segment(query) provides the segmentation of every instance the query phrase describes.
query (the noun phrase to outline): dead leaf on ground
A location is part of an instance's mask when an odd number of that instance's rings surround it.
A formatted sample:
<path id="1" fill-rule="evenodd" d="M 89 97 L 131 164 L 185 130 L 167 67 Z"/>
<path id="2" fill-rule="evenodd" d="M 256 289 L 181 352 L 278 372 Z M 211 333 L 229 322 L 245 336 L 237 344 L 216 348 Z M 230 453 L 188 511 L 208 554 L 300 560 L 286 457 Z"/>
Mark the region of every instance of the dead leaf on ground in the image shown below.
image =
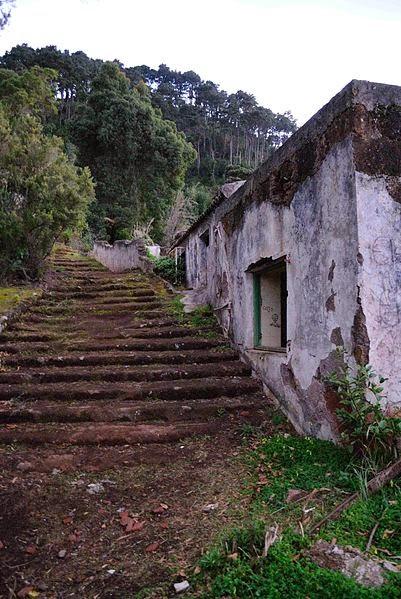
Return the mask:
<path id="1" fill-rule="evenodd" d="M 155 542 L 150 544 L 145 548 L 145 550 L 148 554 L 149 553 L 157 551 L 159 547 L 159 543 L 157 542 Z"/>
<path id="2" fill-rule="evenodd" d="M 29 596 L 34 597 L 39 595 L 35 590 L 33 586 L 27 586 L 23 588 L 17 593 L 17 596 L 20 598 L 31 597 Z"/>
<path id="3" fill-rule="evenodd" d="M 168 508 L 169 507 L 165 504 L 160 503 L 158 507 L 153 508 L 152 512 L 155 514 L 161 514 L 165 512 Z"/>
<path id="4" fill-rule="evenodd" d="M 120 513 L 120 524 L 124 527 L 126 527 L 128 524 L 130 519 L 128 511 L 124 511 Z"/>
<path id="5" fill-rule="evenodd" d="M 306 491 L 298 489 L 289 489 L 288 492 L 286 499 L 286 503 L 290 503 L 296 501 L 300 499 L 306 495 Z"/>
<path id="6" fill-rule="evenodd" d="M 138 521 L 131 518 L 130 518 L 127 524 L 126 528 L 126 532 L 134 532 L 142 530 L 145 524 L 145 521 Z"/>

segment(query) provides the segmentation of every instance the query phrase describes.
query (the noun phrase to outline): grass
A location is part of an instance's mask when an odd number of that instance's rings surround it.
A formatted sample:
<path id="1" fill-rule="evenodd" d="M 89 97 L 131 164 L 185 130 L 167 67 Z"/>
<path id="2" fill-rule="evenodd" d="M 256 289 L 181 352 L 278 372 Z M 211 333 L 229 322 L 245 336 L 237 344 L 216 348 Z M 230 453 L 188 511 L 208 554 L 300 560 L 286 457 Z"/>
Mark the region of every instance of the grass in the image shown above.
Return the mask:
<path id="1" fill-rule="evenodd" d="M 373 539 L 371 552 L 383 558 L 389 559 L 393 556 L 401 556 L 401 490 L 399 486 L 393 483 L 376 494 L 366 499 L 357 501 L 342 517 L 339 521 L 330 523 L 321 536 L 328 540 L 335 537 L 340 545 L 351 545 L 362 550 L 366 548 L 367 542 L 374 525 L 379 521 L 379 525 Z"/>
<path id="2" fill-rule="evenodd" d="M 20 287 L 14 286 L 12 287 L 0 287 L 0 316 L 5 314 L 14 308 L 20 303 L 37 295 L 39 292 L 37 288 L 27 287 Z"/>
<path id="3" fill-rule="evenodd" d="M 401 573 L 389 575 L 387 583 L 378 589 L 365 588 L 338 572 L 318 567 L 308 558 L 307 550 L 319 537 L 331 541 L 334 537 L 341 546 L 350 545 L 365 550 L 370 533 L 376 522 L 380 522 L 371 550 L 372 554 L 397 563 L 396 557 L 401 555 L 401 488 L 394 483 L 375 495 L 358 501 L 337 520 L 330 523 L 316 537 L 308 536 L 308 527 L 330 511 L 345 495 L 358 489 L 359 481 L 357 466 L 353 461 L 348 450 L 321 440 L 284 435 L 253 441 L 248 456 L 249 478 L 243 490 L 250 498 L 248 512 L 243 514 L 244 525 L 226 532 L 217 543 L 201 559 L 199 564 L 200 572 L 193 580 L 195 590 L 193 596 L 205 598 L 225 597 L 246 599 L 290 597 L 294 599 L 343 598 L 368 599 L 401 598 Z M 280 525 L 281 537 L 270 549 L 266 557 L 262 557 L 266 527 L 274 524 Z M 309 501 L 286 502 L 290 489 L 316 493 Z"/>
<path id="4" fill-rule="evenodd" d="M 184 306 L 179 296 L 175 296 L 169 303 L 168 310 L 177 319 L 180 324 L 184 324 L 195 329 L 216 329 L 217 325 L 217 321 L 213 309 L 211 305 L 200 306 L 196 308 L 190 313 L 186 314 L 184 311 Z M 218 332 L 213 330 L 208 332 L 210 337 Z M 201 332 L 202 336 L 206 336 L 206 332 Z"/>

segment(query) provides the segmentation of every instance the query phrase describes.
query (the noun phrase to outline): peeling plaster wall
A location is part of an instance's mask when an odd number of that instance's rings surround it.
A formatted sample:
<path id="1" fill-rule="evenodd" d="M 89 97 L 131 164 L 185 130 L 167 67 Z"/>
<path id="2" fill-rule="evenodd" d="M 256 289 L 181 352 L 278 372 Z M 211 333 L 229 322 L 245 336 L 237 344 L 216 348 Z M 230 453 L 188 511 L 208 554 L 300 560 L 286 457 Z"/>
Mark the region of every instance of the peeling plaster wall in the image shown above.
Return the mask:
<path id="1" fill-rule="evenodd" d="M 401 410 L 401 237 L 401 204 L 392 197 L 388 190 L 388 181 L 386 176 L 376 177 L 357 172 L 356 182 L 359 235 L 360 271 L 359 278 L 361 305 L 365 315 L 367 331 L 370 344 L 369 360 L 376 372 L 389 379 L 384 385 L 389 406 L 395 410 Z"/>
<path id="2" fill-rule="evenodd" d="M 371 363 L 377 372 L 390 379 L 386 384 L 389 405 L 398 411 L 401 407 L 401 191 L 401 87 L 362 81 L 352 81 L 284 144 L 230 197 L 214 202 L 205 213 L 178 241 L 186 248 L 186 260 L 189 286 L 205 290 L 227 334 L 260 376 L 268 392 L 277 399 L 299 432 L 330 439 L 338 436 L 335 414 L 338 398 L 324 383 L 324 376 L 342 363 L 343 358 L 336 348 L 344 348 L 350 356 L 351 365 Z M 263 258 L 278 258 L 287 256 L 287 318 L 288 346 L 285 352 L 253 350 L 253 280 L 247 269 Z M 210 246 L 205 257 L 199 237 L 209 227 Z"/>
<path id="3" fill-rule="evenodd" d="M 210 244 L 207 254 L 208 297 L 226 331 L 258 372 L 267 388 L 279 401 L 298 430 L 324 438 L 333 438 L 336 433 L 336 425 L 320 375 L 335 368 L 335 346 L 344 344 L 350 352 L 352 348 L 351 330 L 357 302 L 358 250 L 354 171 L 352 161 L 352 143 L 350 137 L 330 150 L 317 173 L 302 184 L 289 206 L 272 205 L 268 202 L 251 204 L 244 212 L 241 223 L 232 231 L 227 228 L 227 218 L 216 214 L 209 218 Z M 264 257 L 278 258 L 287 255 L 288 313 L 288 351 L 283 353 L 253 349 L 253 287 L 252 274 L 245 272 L 249 266 Z M 206 226 L 203 222 L 202 229 L 195 230 L 188 240 L 186 255 L 190 286 L 195 287 L 200 283 L 197 260 L 201 253 L 199 235 Z"/>

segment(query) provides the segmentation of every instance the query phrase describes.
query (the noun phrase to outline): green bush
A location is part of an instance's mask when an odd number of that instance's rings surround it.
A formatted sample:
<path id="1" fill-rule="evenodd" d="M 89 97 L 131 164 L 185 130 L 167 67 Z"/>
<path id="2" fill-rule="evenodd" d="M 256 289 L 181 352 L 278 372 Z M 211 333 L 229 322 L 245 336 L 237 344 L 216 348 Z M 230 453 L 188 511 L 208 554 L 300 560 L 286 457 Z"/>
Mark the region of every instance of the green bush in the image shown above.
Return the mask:
<path id="1" fill-rule="evenodd" d="M 67 227 L 74 229 L 83 225 L 87 206 L 94 196 L 94 187 L 88 169 L 77 168 L 68 158 L 62 139 L 45 134 L 38 112 L 45 109 L 47 98 L 53 94 L 49 84 L 51 72 L 35 68 L 20 74 L 0 69 L 0 280 L 20 275 L 36 279 L 40 273 L 44 258 L 49 254 L 54 243 Z"/>
<path id="2" fill-rule="evenodd" d="M 184 261 L 182 257 L 179 258 L 176 265 L 174 258 L 166 256 L 158 258 L 153 258 L 152 260 L 154 263 L 154 272 L 164 279 L 165 279 L 175 285 L 181 285 L 185 283 L 185 266 Z"/>
<path id="3" fill-rule="evenodd" d="M 375 462 L 379 465 L 398 455 L 396 439 L 401 435 L 401 418 L 389 416 L 384 413 L 382 405 L 384 398 L 382 384 L 387 380 L 375 374 L 370 366 L 359 366 L 354 376 L 351 369 L 347 363 L 341 373 L 333 373 L 326 379 L 335 389 L 339 396 L 341 407 L 337 410 L 337 414 L 342 424 L 342 435 L 345 441 L 351 445 L 355 453 Z"/>

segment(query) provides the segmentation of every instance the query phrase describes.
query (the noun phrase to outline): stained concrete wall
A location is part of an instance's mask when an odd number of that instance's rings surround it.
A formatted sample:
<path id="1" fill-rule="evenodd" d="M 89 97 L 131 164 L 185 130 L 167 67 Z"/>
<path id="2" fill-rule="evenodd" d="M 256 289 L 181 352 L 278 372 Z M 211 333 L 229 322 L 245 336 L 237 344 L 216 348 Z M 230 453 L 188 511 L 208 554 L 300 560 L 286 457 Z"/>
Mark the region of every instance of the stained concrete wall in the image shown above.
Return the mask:
<path id="1" fill-rule="evenodd" d="M 386 385 L 389 404 L 395 406 L 401 397 L 401 376 L 396 366 L 400 364 L 401 306 L 400 290 L 401 274 L 401 144 L 393 144 L 397 131 L 401 130 L 401 88 L 363 82 L 352 82 L 277 151 L 233 196 L 214 204 L 177 244 L 186 247 L 187 285 L 206 294 L 227 334 L 260 376 L 268 393 L 280 403 L 298 431 L 328 439 L 339 436 L 336 417 L 337 399 L 324 380 L 325 375 L 334 370 L 343 360 L 338 348 L 345 349 L 353 365 L 371 363 L 376 370 L 391 378 Z M 253 348 L 253 283 L 248 268 L 262 259 L 286 257 L 288 294 L 287 308 L 288 344 L 284 351 L 268 351 Z M 209 228 L 210 247 L 206 249 L 200 237 Z"/>
<path id="2" fill-rule="evenodd" d="M 95 241 L 91 255 L 99 262 L 108 268 L 113 272 L 122 272 L 136 269 L 140 269 L 149 273 L 152 269 L 152 264 L 146 255 L 146 248 L 144 244 L 141 240 L 134 240 L 130 241 L 120 240 L 111 245 L 103 241 Z"/>
<path id="3" fill-rule="evenodd" d="M 209 225 L 212 231 L 207 257 L 207 269 L 209 273 L 208 296 L 228 334 L 251 362 L 270 392 L 279 399 L 297 429 L 324 438 L 332 438 L 335 434 L 335 421 L 326 403 L 324 386 L 319 382 L 320 370 L 328 371 L 334 367 L 337 338 L 332 339 L 333 330 L 341 328 L 344 344 L 348 350 L 352 349 L 351 332 L 357 297 L 357 231 L 355 191 L 351 157 L 352 149 L 351 140 L 347 139 L 330 152 L 316 175 L 304 183 L 296 193 L 290 206 L 274 206 L 268 203 L 253 204 L 245 212 L 240 226 L 227 233 L 224 226 L 224 218 L 210 218 Z M 288 287 L 287 318 L 288 346 L 284 352 L 253 349 L 253 274 L 245 272 L 249 266 L 266 257 L 279 258 L 284 256 L 287 260 L 287 283 Z M 203 243 L 195 233 L 188 241 L 187 260 L 190 286 L 197 286 L 201 279 L 193 266 L 202 252 L 198 247 Z"/>
<path id="4" fill-rule="evenodd" d="M 363 173 L 357 173 L 356 182 L 358 217 L 359 247 L 359 260 L 360 264 L 359 281 L 360 297 L 365 319 L 369 353 L 368 361 L 374 365 L 377 372 L 388 379 L 386 384 L 387 402 L 394 412 L 401 412 L 401 345 L 400 341 L 401 325 L 401 204 L 392 197 L 386 187 L 387 177 L 372 177 Z"/>

